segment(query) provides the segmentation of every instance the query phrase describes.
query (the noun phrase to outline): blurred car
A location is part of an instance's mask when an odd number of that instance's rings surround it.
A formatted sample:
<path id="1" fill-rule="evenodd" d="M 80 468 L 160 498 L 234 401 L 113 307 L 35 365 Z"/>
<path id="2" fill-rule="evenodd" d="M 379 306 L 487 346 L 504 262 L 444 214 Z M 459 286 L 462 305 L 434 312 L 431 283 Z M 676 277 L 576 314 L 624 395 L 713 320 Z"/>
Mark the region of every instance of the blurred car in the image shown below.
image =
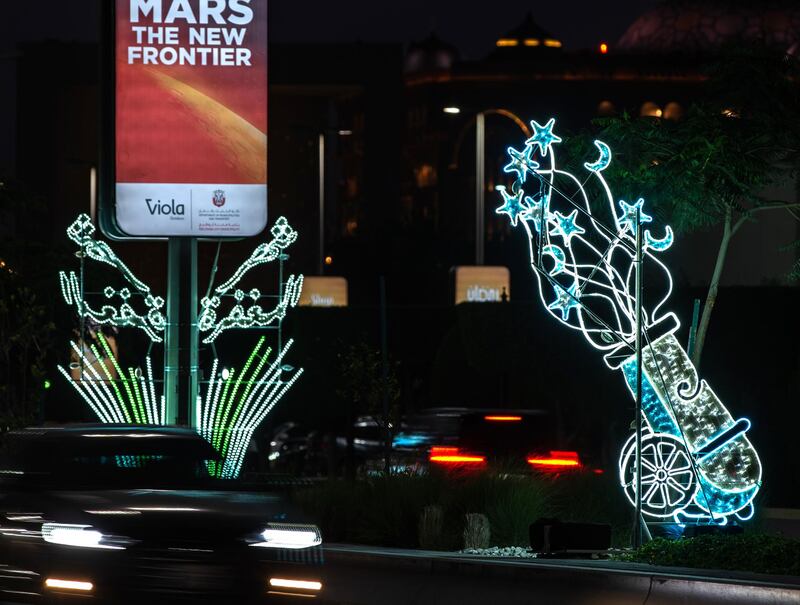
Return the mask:
<path id="1" fill-rule="evenodd" d="M 347 462 L 348 450 L 348 435 L 307 429 L 295 422 L 287 422 L 276 427 L 270 442 L 269 464 L 270 470 L 297 476 L 316 476 L 342 473 Z M 361 472 L 383 458 L 386 447 L 386 431 L 378 418 L 370 415 L 356 417 L 350 432 L 353 444 L 352 456 L 354 469 Z"/>
<path id="2" fill-rule="evenodd" d="M 562 473 L 589 469 L 587 458 L 559 443 L 554 420 L 546 411 L 538 410 L 478 409 L 456 408 L 433 408 L 405 418 L 400 431 L 393 439 L 393 465 L 397 470 L 420 471 L 435 467 L 443 468 L 478 469 L 493 467 L 501 470 L 516 471 L 523 470 L 547 473 Z"/>
<path id="3" fill-rule="evenodd" d="M 316 526 L 298 522 L 279 493 L 242 492 L 237 482 L 213 479 L 209 471 L 220 459 L 216 451 L 193 430 L 175 427 L 111 425 L 75 425 L 66 427 L 26 429 L 5 434 L 0 459 L 0 601 L 61 602 L 77 599 L 112 603 L 193 602 L 213 601 L 218 603 L 283 602 L 294 595 L 321 596 L 321 535 Z"/>

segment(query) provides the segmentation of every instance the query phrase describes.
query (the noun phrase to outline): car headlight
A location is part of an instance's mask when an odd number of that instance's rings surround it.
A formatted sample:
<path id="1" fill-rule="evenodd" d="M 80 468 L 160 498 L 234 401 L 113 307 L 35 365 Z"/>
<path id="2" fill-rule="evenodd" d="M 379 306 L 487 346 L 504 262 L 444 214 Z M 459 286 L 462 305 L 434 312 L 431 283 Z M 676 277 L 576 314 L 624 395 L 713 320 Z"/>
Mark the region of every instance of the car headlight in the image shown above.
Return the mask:
<path id="1" fill-rule="evenodd" d="M 120 550 L 125 548 L 122 541 L 105 535 L 88 525 L 84 525 L 53 523 L 43 523 L 42 528 L 42 536 L 45 541 L 51 543 L 78 547 L 102 549 L 111 549 Z"/>
<path id="2" fill-rule="evenodd" d="M 260 535 L 262 540 L 251 544 L 252 546 L 269 548 L 300 549 L 316 546 L 322 544 L 322 539 L 320 531 L 317 526 L 309 524 L 301 524 L 269 523 L 267 527 Z"/>

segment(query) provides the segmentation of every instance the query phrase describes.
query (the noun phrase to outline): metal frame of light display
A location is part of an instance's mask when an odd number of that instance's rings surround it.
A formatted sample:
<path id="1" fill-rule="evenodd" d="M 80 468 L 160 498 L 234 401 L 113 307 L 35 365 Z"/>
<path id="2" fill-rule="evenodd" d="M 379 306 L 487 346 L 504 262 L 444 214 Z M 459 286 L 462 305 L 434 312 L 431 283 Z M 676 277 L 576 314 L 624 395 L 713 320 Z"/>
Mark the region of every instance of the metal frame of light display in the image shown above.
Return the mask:
<path id="1" fill-rule="evenodd" d="M 196 430 L 221 453 L 223 461 L 210 469 L 217 477 L 238 477 L 251 435 L 304 371 L 282 363 L 294 341 L 282 342 L 281 323 L 289 308 L 297 306 L 302 289 L 303 275 L 290 275 L 284 283 L 283 263 L 289 258 L 285 251 L 297 238 L 297 232 L 281 216 L 270 230 L 273 239 L 258 246 L 229 279 L 201 300 L 197 326 L 204 343 L 214 345 L 220 334 L 231 329 L 276 329 L 279 354 L 268 364 L 270 348 L 264 346 L 267 337 L 261 336 L 239 374 L 229 367 L 217 372 L 222 365 L 217 357 L 213 361 L 205 396 L 198 395 L 194 421 Z M 135 276 L 106 243 L 95 239 L 95 228 L 89 216 L 82 213 L 67 229 L 67 235 L 79 248 L 75 255 L 82 260 L 80 273 L 60 271 L 61 293 L 66 303 L 74 308 L 81 322 L 80 343 L 70 342 L 76 360 L 68 369 L 81 369 L 80 378 L 74 378 L 65 367 L 57 367 L 102 423 L 165 424 L 166 400 L 157 394 L 149 352 L 145 362 L 145 374 L 141 368 L 122 370 L 101 330 L 94 332 L 100 346 L 85 343 L 85 322 L 98 326 L 129 327 L 141 329 L 153 345 L 164 341 L 163 335 L 168 319 L 163 312 L 164 299 L 151 293 L 150 288 Z M 119 289 L 107 286 L 102 290 L 103 304 L 93 306 L 87 302 L 84 287 L 84 262 L 86 258 L 115 267 L 129 285 Z M 279 261 L 279 290 L 275 307 L 266 311 L 260 304 L 261 298 L 273 298 L 254 288 L 246 292 L 237 286 L 250 270 L 261 264 Z M 217 314 L 228 297 L 235 302 L 221 319 Z M 145 308 L 137 312 L 134 302 L 140 298 Z M 104 363 L 109 359 L 114 372 Z M 118 304 L 111 303 L 117 297 Z"/>
<path id="2" fill-rule="evenodd" d="M 648 265 L 648 273 L 662 276 L 664 295 L 655 305 L 641 306 L 641 314 L 641 449 L 641 514 L 658 521 L 727 523 L 732 516 L 745 521 L 753 516 L 753 500 L 761 485 L 762 468 L 758 455 L 747 436 L 750 420 L 734 418 L 699 374 L 674 335 L 680 326 L 677 316 L 663 308 L 673 289 L 669 268 L 656 256 L 671 246 L 675 236 L 668 225 L 659 239 L 646 229 L 637 249 L 637 230 L 653 219 L 643 212 L 644 200 L 615 202 L 602 172 L 611 162 L 611 151 L 604 142 L 594 141 L 599 153 L 598 161 L 583 164 L 586 174 L 583 180 L 557 167 L 553 144 L 562 140 L 553 133 L 554 118 L 543 125 L 531 121 L 534 134 L 521 151 L 508 147 L 509 163 L 503 170 L 517 177 L 510 188 L 498 187 L 504 202 L 495 212 L 508 215 L 513 227 L 522 227 L 528 237 L 530 262 L 536 276 L 540 298 L 547 311 L 561 323 L 580 332 L 593 347 L 602 352 L 608 368 L 620 371 L 635 398 L 637 381 L 637 301 L 635 279 L 637 258 Z M 625 442 L 619 458 L 619 478 L 628 500 L 637 505 L 636 433 Z M 594 212 L 608 212 L 614 227 L 606 226 Z"/>

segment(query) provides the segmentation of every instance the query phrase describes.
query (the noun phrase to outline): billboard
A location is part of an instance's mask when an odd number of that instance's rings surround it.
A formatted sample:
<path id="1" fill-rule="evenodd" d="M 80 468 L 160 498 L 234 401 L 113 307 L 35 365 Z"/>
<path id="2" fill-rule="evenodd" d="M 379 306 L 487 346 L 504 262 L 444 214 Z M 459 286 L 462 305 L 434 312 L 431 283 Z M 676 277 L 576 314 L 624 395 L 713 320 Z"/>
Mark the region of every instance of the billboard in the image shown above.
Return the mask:
<path id="1" fill-rule="evenodd" d="M 238 237 L 254 235 L 263 230 L 267 221 L 267 0 L 115 0 L 115 214 L 117 226 L 127 236 L 173 236 Z"/>
<path id="2" fill-rule="evenodd" d="M 464 302 L 507 302 L 510 298 L 510 277 L 509 268 L 502 266 L 459 266 L 454 268 L 455 294 L 455 305 Z"/>
<path id="3" fill-rule="evenodd" d="M 303 289 L 298 304 L 302 306 L 329 307 L 348 306 L 348 283 L 346 279 L 342 277 L 322 276 L 305 276 L 303 282 Z"/>

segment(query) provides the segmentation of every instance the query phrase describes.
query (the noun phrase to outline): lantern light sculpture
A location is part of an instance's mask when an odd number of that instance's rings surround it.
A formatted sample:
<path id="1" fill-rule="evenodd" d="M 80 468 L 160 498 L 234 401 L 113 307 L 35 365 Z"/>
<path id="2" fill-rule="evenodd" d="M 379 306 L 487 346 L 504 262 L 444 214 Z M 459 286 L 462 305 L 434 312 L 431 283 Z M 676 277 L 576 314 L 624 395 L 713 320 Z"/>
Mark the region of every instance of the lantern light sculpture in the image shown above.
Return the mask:
<path id="1" fill-rule="evenodd" d="M 602 353 L 607 367 L 620 371 L 635 398 L 637 383 L 637 335 L 644 338 L 638 351 L 641 357 L 641 478 L 637 477 L 635 432 L 623 446 L 619 460 L 619 478 L 627 498 L 636 506 L 638 489 L 642 515 L 661 520 L 727 523 L 732 516 L 744 521 L 753 516 L 753 499 L 761 487 L 761 462 L 747 435 L 751 422 L 745 418 L 735 419 L 696 370 L 675 336 L 680 324 L 675 314 L 664 309 L 673 287 L 670 271 L 657 255 L 671 246 L 675 236 L 668 225 L 657 238 L 649 228 L 637 239 L 637 232 L 654 220 L 644 212 L 644 200 L 615 202 L 611 190 L 602 174 L 612 160 L 609 146 L 597 140 L 598 160 L 582 165 L 586 172 L 582 180 L 557 166 L 554 144 L 562 140 L 553 133 L 554 118 L 543 125 L 531 121 L 534 133 L 522 150 L 508 149 L 510 161 L 503 170 L 516 177 L 510 189 L 498 187 L 504 203 L 495 212 L 507 215 L 514 227 L 522 227 L 528 238 L 530 259 L 543 305 L 552 316 L 567 327 L 580 331 L 587 341 Z M 639 259 L 663 279 L 663 295 L 655 304 L 637 307 L 636 264 Z M 614 225 L 606 226 L 593 212 L 607 210 Z"/>

